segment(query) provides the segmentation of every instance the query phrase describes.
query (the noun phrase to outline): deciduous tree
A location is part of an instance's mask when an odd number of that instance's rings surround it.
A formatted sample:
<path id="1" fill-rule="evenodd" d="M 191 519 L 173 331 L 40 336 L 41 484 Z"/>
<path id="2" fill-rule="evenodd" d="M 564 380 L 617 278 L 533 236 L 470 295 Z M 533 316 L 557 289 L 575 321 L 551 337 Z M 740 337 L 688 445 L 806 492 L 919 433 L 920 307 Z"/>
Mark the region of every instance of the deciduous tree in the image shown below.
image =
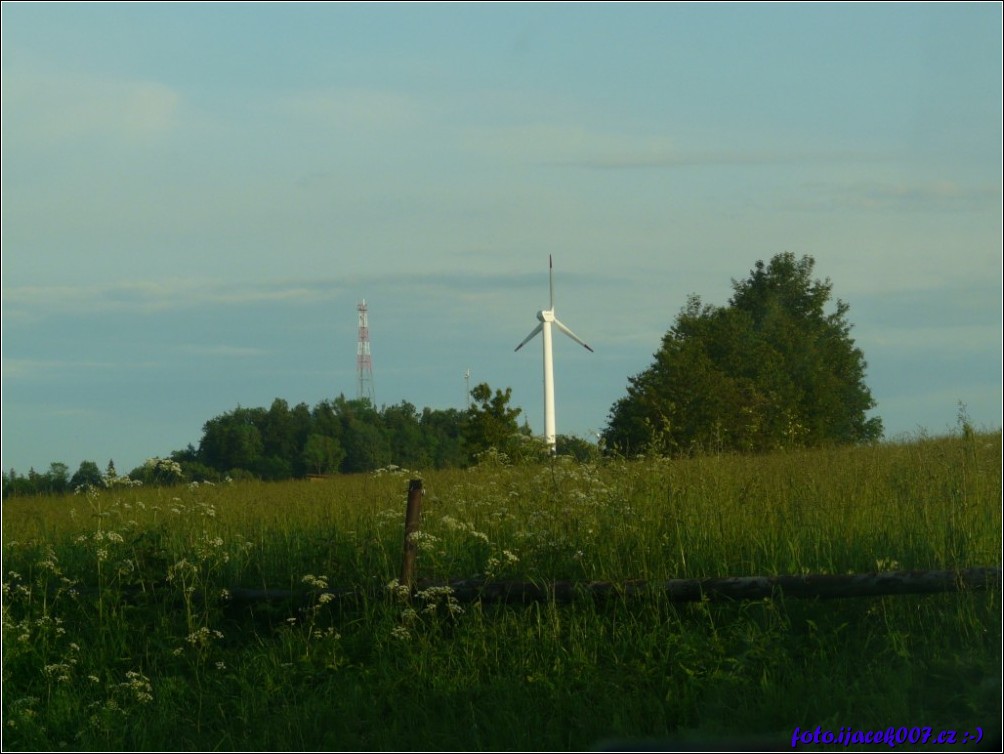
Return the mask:
<path id="1" fill-rule="evenodd" d="M 603 439 L 608 447 L 631 454 L 651 450 L 674 453 L 708 450 L 761 451 L 782 447 L 870 441 L 882 437 L 882 420 L 865 415 L 876 404 L 864 381 L 866 361 L 850 336 L 851 325 L 846 318 L 849 306 L 839 299 L 829 308 L 832 283 L 813 279 L 814 258 L 782 253 L 766 264 L 759 260 L 747 278 L 733 282 L 733 296 L 725 308 L 703 304 L 698 296 L 691 296 L 663 341 L 651 367 L 629 380 L 627 395 L 613 405 Z"/>
<path id="2" fill-rule="evenodd" d="M 322 474 L 337 471 L 345 456 L 345 452 L 337 440 L 332 437 L 316 433 L 308 436 L 302 455 L 302 460 L 305 467 L 315 474 Z"/>
<path id="3" fill-rule="evenodd" d="M 70 480 L 70 488 L 74 490 L 87 487 L 100 488 L 104 487 L 104 480 L 101 471 L 95 462 L 91 461 L 82 461 Z"/>

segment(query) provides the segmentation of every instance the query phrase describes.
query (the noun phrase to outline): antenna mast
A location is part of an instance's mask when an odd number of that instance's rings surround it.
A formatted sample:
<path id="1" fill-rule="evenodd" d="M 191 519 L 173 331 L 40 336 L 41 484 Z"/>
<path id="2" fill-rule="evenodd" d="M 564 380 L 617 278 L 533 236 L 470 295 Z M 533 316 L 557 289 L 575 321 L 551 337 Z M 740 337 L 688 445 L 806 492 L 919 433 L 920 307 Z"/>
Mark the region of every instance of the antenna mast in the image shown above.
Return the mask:
<path id="1" fill-rule="evenodd" d="M 357 372 L 358 376 L 358 399 L 368 398 L 372 406 L 376 406 L 373 380 L 371 350 L 368 323 L 368 309 L 364 298 L 357 306 L 358 316 Z"/>

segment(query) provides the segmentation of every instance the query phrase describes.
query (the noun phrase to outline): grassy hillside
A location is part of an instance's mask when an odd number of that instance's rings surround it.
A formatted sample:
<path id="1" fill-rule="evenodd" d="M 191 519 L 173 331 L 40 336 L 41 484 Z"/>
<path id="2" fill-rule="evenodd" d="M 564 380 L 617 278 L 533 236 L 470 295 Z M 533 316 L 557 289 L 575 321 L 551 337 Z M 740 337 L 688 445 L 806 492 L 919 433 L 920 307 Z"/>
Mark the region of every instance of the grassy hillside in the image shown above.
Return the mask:
<path id="1" fill-rule="evenodd" d="M 401 560 L 406 474 L 378 474 L 309 482 L 130 489 L 63 498 L 11 499 L 3 504 L 3 749 L 583 749 L 612 741 L 739 742 L 790 748 L 794 729 L 913 727 L 983 732 L 983 744 L 997 745 L 1001 734 L 1001 608 L 999 592 L 818 601 L 785 599 L 677 605 L 662 598 L 517 605 L 461 604 L 444 592 L 408 603 L 392 588 Z M 777 455 L 507 467 L 427 473 L 418 566 L 421 578 L 612 580 L 960 568 L 1001 564 L 1001 434 L 997 433 Z M 326 587 L 363 587 L 357 598 L 306 604 L 236 604 L 227 592 L 238 587 L 307 590 Z"/>

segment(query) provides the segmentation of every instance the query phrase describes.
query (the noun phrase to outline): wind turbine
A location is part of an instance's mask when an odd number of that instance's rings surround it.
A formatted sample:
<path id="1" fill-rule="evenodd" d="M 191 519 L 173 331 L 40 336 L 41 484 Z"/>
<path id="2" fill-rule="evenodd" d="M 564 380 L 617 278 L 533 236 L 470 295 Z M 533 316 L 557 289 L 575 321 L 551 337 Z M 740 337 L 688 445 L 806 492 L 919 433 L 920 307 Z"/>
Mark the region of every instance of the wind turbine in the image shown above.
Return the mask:
<path id="1" fill-rule="evenodd" d="M 593 349 L 578 337 L 554 315 L 553 262 L 549 254 L 550 307 L 537 313 L 539 323 L 515 349 L 516 352 L 539 333 L 543 336 L 544 401 L 545 415 L 545 441 L 553 455 L 556 451 L 555 408 L 551 324 L 592 353 Z"/>

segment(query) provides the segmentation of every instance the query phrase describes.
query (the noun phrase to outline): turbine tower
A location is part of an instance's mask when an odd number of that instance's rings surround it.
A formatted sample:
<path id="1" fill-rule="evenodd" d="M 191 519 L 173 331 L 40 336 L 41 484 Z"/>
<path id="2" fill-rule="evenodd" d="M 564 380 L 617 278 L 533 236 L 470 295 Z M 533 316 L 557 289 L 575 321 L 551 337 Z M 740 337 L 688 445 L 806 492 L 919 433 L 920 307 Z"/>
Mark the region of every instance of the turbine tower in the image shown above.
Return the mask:
<path id="1" fill-rule="evenodd" d="M 553 262 L 549 254 L 550 305 L 548 309 L 539 311 L 537 315 L 539 323 L 515 349 L 516 352 L 539 333 L 542 333 L 543 347 L 544 395 L 545 425 L 545 441 L 553 455 L 556 451 L 556 433 L 552 341 L 552 324 L 565 334 L 591 352 L 592 348 L 579 338 L 554 315 Z"/>
<path id="2" fill-rule="evenodd" d="M 375 408 L 375 393 L 373 381 L 371 352 L 368 323 L 368 309 L 364 298 L 357 306 L 359 327 L 358 332 L 357 357 L 358 387 L 358 399 L 367 398 Z"/>

